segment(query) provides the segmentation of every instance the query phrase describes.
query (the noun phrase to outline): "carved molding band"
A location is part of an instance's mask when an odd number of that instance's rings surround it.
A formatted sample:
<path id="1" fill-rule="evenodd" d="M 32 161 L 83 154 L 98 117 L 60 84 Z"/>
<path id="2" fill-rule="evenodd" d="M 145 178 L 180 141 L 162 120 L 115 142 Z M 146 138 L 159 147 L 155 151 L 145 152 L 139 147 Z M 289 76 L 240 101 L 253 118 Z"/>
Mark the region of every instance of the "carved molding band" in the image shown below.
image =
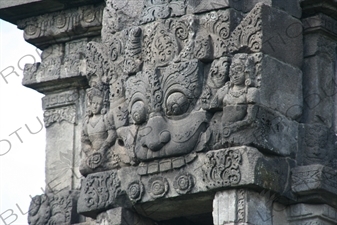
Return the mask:
<path id="1" fill-rule="evenodd" d="M 76 108 L 74 105 L 70 105 L 72 106 L 68 106 L 54 109 L 49 109 L 44 112 L 44 119 L 45 127 L 48 127 L 57 122 L 60 123 L 63 121 L 66 121 L 70 123 L 75 124 L 76 122 Z"/>

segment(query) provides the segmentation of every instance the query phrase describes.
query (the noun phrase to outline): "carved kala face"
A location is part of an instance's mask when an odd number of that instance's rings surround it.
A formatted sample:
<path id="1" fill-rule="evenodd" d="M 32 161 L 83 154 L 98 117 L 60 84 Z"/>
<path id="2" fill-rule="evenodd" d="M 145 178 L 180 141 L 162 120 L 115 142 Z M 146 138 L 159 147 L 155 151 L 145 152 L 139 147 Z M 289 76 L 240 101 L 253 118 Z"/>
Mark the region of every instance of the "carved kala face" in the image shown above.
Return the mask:
<path id="1" fill-rule="evenodd" d="M 244 74 L 245 67 L 243 63 L 238 59 L 234 61 L 233 62 L 230 68 L 230 76 L 231 82 L 235 85 L 243 85 L 245 81 L 245 72 Z"/>
<path id="2" fill-rule="evenodd" d="M 90 108 L 92 112 L 94 115 L 99 114 L 100 114 L 100 113 L 102 109 L 103 103 L 103 99 L 100 97 L 96 96 L 95 95 L 90 103 Z"/>
<path id="3" fill-rule="evenodd" d="M 139 127 L 136 139 L 135 152 L 136 157 L 141 161 L 145 161 L 153 159 L 177 156 L 187 154 L 193 151 L 197 145 L 201 134 L 206 130 L 207 119 L 205 111 L 198 111 L 194 110 L 195 103 L 201 92 L 201 86 L 199 69 L 199 65 L 197 61 L 190 61 L 171 65 L 161 71 L 156 71 L 155 74 L 148 72 L 142 72 L 128 79 L 127 84 L 127 97 L 130 102 L 130 113 L 134 123 L 138 125 Z"/>

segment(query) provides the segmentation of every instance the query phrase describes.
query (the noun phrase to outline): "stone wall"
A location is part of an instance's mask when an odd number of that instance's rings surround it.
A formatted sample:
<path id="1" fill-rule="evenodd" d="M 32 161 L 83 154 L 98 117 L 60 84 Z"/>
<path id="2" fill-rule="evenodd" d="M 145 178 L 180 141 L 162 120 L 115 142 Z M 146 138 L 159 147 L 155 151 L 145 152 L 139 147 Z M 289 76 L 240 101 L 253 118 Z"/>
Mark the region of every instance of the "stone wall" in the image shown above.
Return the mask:
<path id="1" fill-rule="evenodd" d="M 336 5 L 333 1 L 285 0 L 216 0 L 143 0 L 73 1 L 69 3 L 59 0 L 47 7 L 40 1 L 29 1 L 16 5 L 0 4 L 0 12 L 3 18 L 16 23 L 24 32 L 24 39 L 43 50 L 41 63 L 25 65 L 23 85 L 45 94 L 43 99 L 44 121 L 47 129 L 46 172 L 47 193 L 32 199 L 28 219 L 29 224 L 134 224 L 216 224 L 254 224 L 259 225 L 294 224 L 336 224 L 337 197 L 336 180 L 337 159 L 335 142 L 336 126 L 335 86 L 336 64 Z M 26 9 L 27 4 L 38 9 L 35 13 Z"/>

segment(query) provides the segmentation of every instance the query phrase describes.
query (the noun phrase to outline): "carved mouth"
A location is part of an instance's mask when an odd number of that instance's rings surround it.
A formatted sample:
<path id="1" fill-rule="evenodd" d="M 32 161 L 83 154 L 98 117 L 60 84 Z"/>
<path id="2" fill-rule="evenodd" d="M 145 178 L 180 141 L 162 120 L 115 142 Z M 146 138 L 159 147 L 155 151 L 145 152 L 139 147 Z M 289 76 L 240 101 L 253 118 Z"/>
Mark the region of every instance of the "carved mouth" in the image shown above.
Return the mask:
<path id="1" fill-rule="evenodd" d="M 139 130 L 135 150 L 136 158 L 142 161 L 147 161 L 155 159 L 184 155 L 192 152 L 197 144 L 200 136 L 206 130 L 207 126 L 206 113 L 202 111 L 193 113 L 188 117 L 184 119 L 175 121 L 173 120 L 167 120 L 158 116 L 149 121 L 145 127 Z M 149 126 L 152 126 L 151 132 L 150 132 Z"/>

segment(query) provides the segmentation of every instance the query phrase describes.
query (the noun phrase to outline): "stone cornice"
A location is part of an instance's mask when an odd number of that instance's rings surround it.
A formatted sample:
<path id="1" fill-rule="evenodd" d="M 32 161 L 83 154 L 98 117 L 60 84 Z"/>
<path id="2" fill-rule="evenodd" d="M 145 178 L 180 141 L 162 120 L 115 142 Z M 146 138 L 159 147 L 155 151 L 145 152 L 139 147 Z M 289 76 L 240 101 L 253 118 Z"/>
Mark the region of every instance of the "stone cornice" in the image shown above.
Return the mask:
<path id="1" fill-rule="evenodd" d="M 64 10 L 72 8 L 90 4 L 103 3 L 105 0 L 74 0 L 70 1 L 64 0 L 20 0 L 16 1 L 0 0 L 0 15 L 1 19 L 5 20 L 14 24 L 17 24 L 17 21 L 27 18 L 36 16 L 61 10 Z"/>

